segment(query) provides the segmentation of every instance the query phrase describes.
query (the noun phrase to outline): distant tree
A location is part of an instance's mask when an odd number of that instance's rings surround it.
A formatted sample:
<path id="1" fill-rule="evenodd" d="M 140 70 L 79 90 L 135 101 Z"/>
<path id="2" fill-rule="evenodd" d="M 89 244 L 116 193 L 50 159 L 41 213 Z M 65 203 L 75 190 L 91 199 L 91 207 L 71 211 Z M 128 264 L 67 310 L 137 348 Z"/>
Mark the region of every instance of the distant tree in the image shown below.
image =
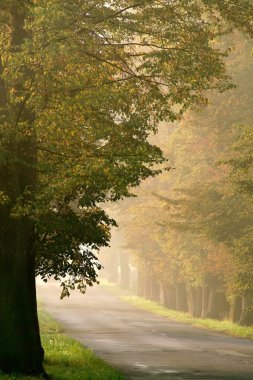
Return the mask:
<path id="1" fill-rule="evenodd" d="M 6 372 L 17 371 L 36 374 L 43 373 L 43 351 L 40 341 L 36 307 L 35 272 L 43 277 L 73 275 L 81 290 L 96 280 L 96 271 L 99 266 L 94 252 L 109 241 L 109 227 L 116 223 L 108 217 L 101 206 L 102 202 L 114 201 L 130 195 L 130 188 L 139 185 L 140 181 L 159 172 L 154 165 L 163 162 L 162 151 L 148 142 L 147 137 L 157 129 L 159 120 L 176 120 L 191 105 L 207 102 L 203 91 L 210 89 L 222 91 L 230 87 L 223 60 L 227 52 L 218 50 L 212 43 L 216 36 L 237 28 L 252 35 L 252 8 L 246 0 L 220 1 L 142 1 L 133 3 L 128 0 L 113 1 L 89 0 L 2 0 L 0 6 L 0 190 L 1 194 L 0 259 L 0 368 Z M 68 293 L 67 283 L 63 282 L 63 293 Z"/>

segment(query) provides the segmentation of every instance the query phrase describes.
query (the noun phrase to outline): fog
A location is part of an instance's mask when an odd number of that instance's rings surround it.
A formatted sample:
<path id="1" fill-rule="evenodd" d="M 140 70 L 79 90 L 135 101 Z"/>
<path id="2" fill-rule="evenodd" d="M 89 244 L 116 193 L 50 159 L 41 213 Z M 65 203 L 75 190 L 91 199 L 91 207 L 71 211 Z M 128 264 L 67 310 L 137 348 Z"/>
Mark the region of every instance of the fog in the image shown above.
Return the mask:
<path id="1" fill-rule="evenodd" d="M 252 170 L 251 166 L 253 154 L 252 113 L 253 94 L 252 89 L 253 70 L 252 45 L 239 35 L 234 35 L 233 51 L 227 60 L 228 71 L 237 87 L 221 94 L 210 94 L 210 104 L 197 109 L 189 110 L 179 123 L 161 124 L 157 135 L 150 140 L 162 149 L 167 160 L 167 166 L 171 169 L 143 182 L 139 188 L 132 190 L 136 197 L 126 199 L 108 207 L 107 211 L 117 222 L 120 227 L 113 229 L 110 247 L 102 250 L 101 257 L 104 267 L 101 276 L 124 289 L 128 289 L 137 295 L 159 303 L 171 309 L 186 312 L 195 317 L 203 318 L 226 319 L 245 325 L 253 325 L 253 273 L 252 228 L 253 216 L 252 193 Z"/>

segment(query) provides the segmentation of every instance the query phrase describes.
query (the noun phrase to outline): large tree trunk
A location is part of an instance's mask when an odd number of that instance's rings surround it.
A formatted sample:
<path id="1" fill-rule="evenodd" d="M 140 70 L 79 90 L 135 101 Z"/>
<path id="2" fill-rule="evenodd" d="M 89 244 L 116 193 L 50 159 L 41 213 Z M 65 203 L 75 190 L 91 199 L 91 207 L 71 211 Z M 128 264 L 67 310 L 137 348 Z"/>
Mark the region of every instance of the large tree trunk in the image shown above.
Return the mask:
<path id="1" fill-rule="evenodd" d="M 0 342 L 0 369 L 6 372 L 19 372 L 31 374 L 40 374 L 44 372 L 42 364 L 43 358 L 43 351 L 40 340 L 37 312 L 35 285 L 35 261 L 34 254 L 31 250 L 32 234 L 33 234 L 32 227 L 29 222 L 23 219 L 16 220 L 6 217 L 1 224 L 0 235 Z"/>
<path id="2" fill-rule="evenodd" d="M 0 168 L 0 190 L 6 192 L 10 197 L 10 204 L 6 205 L 0 207 L 0 218 L 1 222 L 0 227 L 0 369 L 6 372 L 18 372 L 32 374 L 44 374 L 43 365 L 43 350 L 41 346 L 37 310 L 35 280 L 35 250 L 34 246 L 35 234 L 35 229 L 34 222 L 22 214 L 14 216 L 11 215 L 12 208 L 19 197 L 23 195 L 26 189 L 33 190 L 36 178 L 35 172 L 32 165 L 26 165 L 34 156 L 32 140 L 30 144 L 26 143 L 16 147 L 17 151 L 17 157 L 21 160 L 7 168 Z"/>
<path id="3" fill-rule="evenodd" d="M 12 108 L 10 119 L 6 113 L 8 96 L 3 77 L 0 82 L 0 109 L 1 117 L 14 131 L 20 121 L 27 126 L 28 135 L 24 133 L 23 141 L 20 137 L 16 139 L 4 140 L 2 146 L 6 151 L 13 152 L 6 164 L 0 167 L 0 188 L 9 198 L 9 204 L 0 206 L 0 338 L 0 369 L 6 372 L 19 372 L 29 374 L 44 374 L 42 362 L 44 353 L 41 345 L 37 312 L 35 281 L 34 223 L 27 217 L 21 215 L 11 216 L 12 208 L 20 197 L 25 197 L 34 192 L 36 185 L 36 150 L 35 137 L 32 133 L 32 124 L 33 116 L 26 106 L 24 101 Z M 19 8 L 11 9 L 12 19 L 12 42 L 13 53 L 18 52 L 21 44 L 27 36 L 24 30 L 25 14 L 21 3 Z M 23 92 L 23 82 L 16 83 L 16 93 Z M 30 74 L 28 66 L 26 75 Z M 0 64 L 0 75 L 3 68 Z"/>

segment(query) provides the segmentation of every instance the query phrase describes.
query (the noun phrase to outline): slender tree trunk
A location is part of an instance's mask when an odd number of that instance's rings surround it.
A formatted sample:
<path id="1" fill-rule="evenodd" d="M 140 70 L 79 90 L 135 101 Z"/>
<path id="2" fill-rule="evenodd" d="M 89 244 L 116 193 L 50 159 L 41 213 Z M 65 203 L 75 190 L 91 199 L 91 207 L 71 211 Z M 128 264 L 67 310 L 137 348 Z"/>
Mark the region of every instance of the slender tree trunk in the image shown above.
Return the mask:
<path id="1" fill-rule="evenodd" d="M 202 306 L 202 288 L 200 287 L 199 286 L 196 290 L 196 301 L 195 312 L 195 316 L 199 318 L 201 316 Z"/>
<path id="2" fill-rule="evenodd" d="M 106 268 L 106 269 L 108 273 L 108 280 L 113 283 L 115 283 L 117 284 L 119 280 L 118 261 L 118 252 L 116 251 L 111 251 L 113 252 L 109 253 L 110 257 L 108 261 L 108 265 Z"/>
<path id="3" fill-rule="evenodd" d="M 153 299 L 152 298 L 152 285 L 151 278 L 151 274 L 149 271 L 148 274 L 145 270 L 144 277 L 144 297 L 149 300 Z"/>
<path id="4" fill-rule="evenodd" d="M 193 316 L 196 316 L 196 290 L 190 285 L 189 284 L 186 288 L 187 300 L 189 313 Z"/>
<path id="5" fill-rule="evenodd" d="M 232 300 L 230 312 L 230 318 L 234 324 L 239 322 L 242 311 L 242 298 L 239 296 L 237 296 L 235 295 Z"/>
<path id="6" fill-rule="evenodd" d="M 130 273 L 129 260 L 129 256 L 127 252 L 123 251 L 122 250 L 119 254 L 120 275 L 120 287 L 124 289 L 129 289 L 130 287 Z"/>
<path id="7" fill-rule="evenodd" d="M 160 286 L 153 272 L 151 275 L 151 300 L 154 301 L 159 302 L 160 300 Z"/>
<path id="8" fill-rule="evenodd" d="M 208 307 L 209 293 L 209 287 L 207 285 L 203 285 L 202 290 L 202 305 L 201 318 L 206 318 L 206 317 L 208 313 Z"/>
<path id="9" fill-rule="evenodd" d="M 176 306 L 176 296 L 175 287 L 172 285 L 168 284 L 164 284 L 162 285 L 163 293 L 163 305 L 168 308 L 171 309 L 175 310 Z"/>
<path id="10" fill-rule="evenodd" d="M 225 318 L 229 315 L 230 306 L 227 301 L 225 293 L 220 291 L 215 290 L 212 288 L 210 288 L 208 300 L 208 312 L 207 316 L 214 319 L 219 319 L 221 320 Z"/>
<path id="11" fill-rule="evenodd" d="M 0 54 L 0 114 L 2 117 L 5 116 L 5 111 L 7 103 L 7 93 L 5 85 L 5 83 L 2 77 L 3 71 L 3 67 L 2 58 Z M 1 123 L 1 119 L 0 121 Z"/>
<path id="12" fill-rule="evenodd" d="M 181 311 L 187 311 L 187 304 L 186 293 L 185 284 L 181 283 L 180 284 L 176 284 L 175 288 L 176 290 L 176 310 Z"/>
<path id="13" fill-rule="evenodd" d="M 137 294 L 138 290 L 138 268 L 134 267 L 133 268 L 130 264 L 129 266 L 130 270 L 129 272 L 130 276 L 129 283 L 129 289 L 135 294 Z"/>
<path id="14" fill-rule="evenodd" d="M 143 272 L 138 268 L 138 272 L 137 285 L 137 295 L 140 297 L 144 297 L 145 289 L 145 276 Z"/>
<path id="15" fill-rule="evenodd" d="M 206 316 L 210 318 L 215 318 L 218 312 L 215 307 L 215 291 L 211 286 L 209 289 L 208 299 L 207 308 L 207 314 Z"/>
<path id="16" fill-rule="evenodd" d="M 253 291 L 251 290 L 249 290 L 245 292 L 242 297 L 242 312 L 239 323 L 241 325 L 248 326 L 253 325 Z"/>

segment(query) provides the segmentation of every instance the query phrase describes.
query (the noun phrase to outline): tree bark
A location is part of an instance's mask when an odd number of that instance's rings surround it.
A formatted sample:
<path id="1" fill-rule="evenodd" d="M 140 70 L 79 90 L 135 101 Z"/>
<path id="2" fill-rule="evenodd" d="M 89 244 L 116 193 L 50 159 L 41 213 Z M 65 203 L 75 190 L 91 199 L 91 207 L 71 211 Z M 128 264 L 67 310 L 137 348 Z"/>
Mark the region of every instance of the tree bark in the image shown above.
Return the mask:
<path id="1" fill-rule="evenodd" d="M 40 340 L 39 328 L 37 310 L 35 283 L 35 259 L 34 254 L 30 247 L 33 233 L 31 223 L 24 219 L 14 220 L 5 215 L 0 231 L 0 332 L 0 368 L 5 372 L 19 372 L 29 374 L 40 374 L 44 373 L 42 364 L 43 358 L 43 351 Z"/>
<path id="2" fill-rule="evenodd" d="M 4 150 L 13 152 L 12 158 L 4 165 L 0 167 L 0 190 L 9 196 L 9 204 L 0 206 L 0 339 L 0 369 L 5 372 L 18 372 L 28 374 L 42 374 L 46 377 L 42 364 L 44 353 L 40 339 L 36 297 L 35 278 L 35 253 L 34 246 L 35 230 L 34 223 L 30 218 L 20 215 L 13 217 L 11 212 L 17 201 L 27 190 L 33 192 L 36 185 L 36 145 L 35 138 L 31 133 L 33 116 L 22 100 L 22 103 L 13 108 L 12 122 L 16 123 L 15 127 L 21 121 L 28 124 L 30 135 L 16 141 L 5 141 Z M 12 47 L 13 53 L 18 52 L 23 41 L 26 36 L 24 29 L 25 14 L 23 13 L 22 4 L 19 9 L 11 10 L 13 20 L 12 27 Z M 7 92 L 3 78 L 1 76 L 0 85 L 0 114 L 8 126 L 9 121 L 6 112 Z M 22 91 L 22 83 L 16 83 L 16 92 Z M 1 63 L 0 70 L 0 75 L 3 69 Z M 29 75 L 29 67 L 26 74 Z"/>

